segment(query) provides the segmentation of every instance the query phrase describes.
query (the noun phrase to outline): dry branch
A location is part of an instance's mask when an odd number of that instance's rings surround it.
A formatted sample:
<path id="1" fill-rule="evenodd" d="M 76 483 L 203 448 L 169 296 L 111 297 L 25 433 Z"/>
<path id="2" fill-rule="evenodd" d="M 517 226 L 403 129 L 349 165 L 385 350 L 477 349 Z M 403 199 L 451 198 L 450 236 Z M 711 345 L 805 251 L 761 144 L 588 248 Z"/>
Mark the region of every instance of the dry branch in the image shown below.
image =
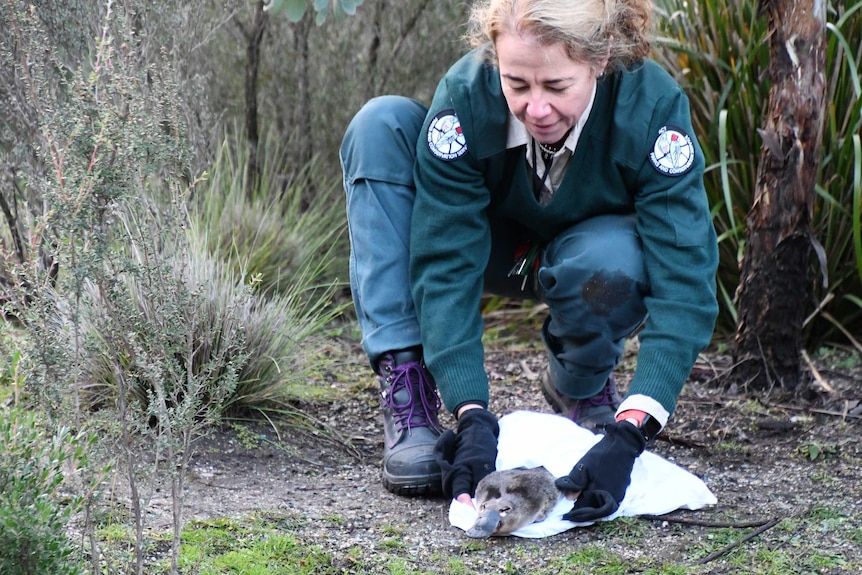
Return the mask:
<path id="1" fill-rule="evenodd" d="M 701 565 L 712 561 L 718 558 L 739 546 L 761 534 L 779 523 L 781 519 L 773 519 L 759 527 L 740 539 L 731 543 L 720 549 L 695 562 L 695 564 Z"/>
<path id="2" fill-rule="evenodd" d="M 761 527 L 777 520 L 774 519 L 762 519 L 753 521 L 741 522 L 733 522 L 711 521 L 690 518 L 662 515 L 641 515 L 640 518 L 652 521 L 657 521 L 712 528 L 742 528 Z"/>

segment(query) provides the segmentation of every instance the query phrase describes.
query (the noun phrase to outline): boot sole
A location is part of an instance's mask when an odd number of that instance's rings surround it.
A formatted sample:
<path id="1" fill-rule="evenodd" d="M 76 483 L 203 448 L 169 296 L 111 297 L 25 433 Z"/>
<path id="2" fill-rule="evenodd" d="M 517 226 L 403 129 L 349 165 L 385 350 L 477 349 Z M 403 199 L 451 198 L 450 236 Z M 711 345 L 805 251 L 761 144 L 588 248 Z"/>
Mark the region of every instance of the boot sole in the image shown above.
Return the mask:
<path id="1" fill-rule="evenodd" d="M 408 478 L 402 477 L 393 477 L 383 472 L 382 477 L 382 482 L 385 488 L 390 492 L 396 495 L 403 496 L 414 496 L 437 495 L 442 493 L 442 481 L 441 476 L 428 476 Z"/>

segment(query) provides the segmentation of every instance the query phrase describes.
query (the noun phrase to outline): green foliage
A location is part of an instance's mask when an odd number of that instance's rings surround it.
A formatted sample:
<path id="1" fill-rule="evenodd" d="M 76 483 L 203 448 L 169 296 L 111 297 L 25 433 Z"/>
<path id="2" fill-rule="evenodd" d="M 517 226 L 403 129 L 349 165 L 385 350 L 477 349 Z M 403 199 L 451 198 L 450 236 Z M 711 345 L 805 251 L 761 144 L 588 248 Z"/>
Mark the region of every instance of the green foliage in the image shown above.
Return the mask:
<path id="1" fill-rule="evenodd" d="M 347 275 L 346 219 L 339 179 L 321 177 L 314 163 L 289 180 L 285 179 L 286 166 L 283 152 L 272 137 L 259 152 L 260 169 L 258 179 L 250 185 L 247 146 L 239 136 L 225 138 L 211 172 L 211 177 L 192 201 L 190 235 L 198 252 L 210 259 L 232 278 L 229 283 L 216 277 L 209 278 L 209 290 L 229 293 L 244 285 L 252 287 L 254 296 L 242 310 L 241 324 L 244 328 L 247 363 L 241 371 L 235 392 L 229 403 L 232 411 L 284 409 L 298 398 L 295 390 L 304 388 L 315 373 L 325 369 L 327 358 L 321 353 L 324 330 L 343 310 L 349 301 L 336 301 L 337 290 Z"/>
<path id="2" fill-rule="evenodd" d="M 251 281 L 237 270 L 246 266 L 237 262 L 249 254 L 237 241 L 233 251 L 209 253 L 203 228 L 188 226 L 183 235 L 173 239 L 179 244 L 162 254 L 153 251 L 157 243 L 136 241 L 147 233 L 138 219 L 122 216 L 130 233 L 127 239 L 135 262 L 124 260 L 129 269 L 148 270 L 145 275 L 114 270 L 109 302 L 95 284 L 87 284 L 86 297 L 87 309 L 81 313 L 82 335 L 87 347 L 87 404 L 103 405 L 116 399 L 118 382 L 127 386 L 140 409 L 151 410 L 158 404 L 168 408 L 183 405 L 194 421 L 212 425 L 226 408 L 234 412 L 285 408 L 295 397 L 292 390 L 305 382 L 327 362 L 314 348 L 326 326 L 340 311 L 332 302 L 333 287 L 320 284 L 320 270 L 325 269 L 326 258 L 316 257 L 303 269 L 272 285 L 269 298 L 261 294 L 261 281 Z M 147 210 L 155 213 L 170 208 L 167 204 Z M 194 409 L 187 403 L 190 399 L 199 403 Z M 225 216 L 223 223 L 234 221 Z"/>
<path id="3" fill-rule="evenodd" d="M 65 428 L 59 428 L 53 434 L 45 431 L 35 415 L 17 408 L 11 408 L 0 414 L 0 571 L 5 575 L 77 574 L 82 572 L 76 549 L 66 532 L 66 525 L 72 515 L 81 509 L 81 498 L 68 498 L 63 495 L 64 482 L 82 466 L 86 464 L 85 441 Z"/>
<path id="4" fill-rule="evenodd" d="M 323 24 L 330 8 L 336 21 L 343 19 L 347 15 L 354 15 L 358 6 L 362 4 L 363 0 L 312 0 L 312 7 L 316 14 L 316 22 L 318 26 Z M 291 21 L 297 22 L 303 18 L 307 9 L 308 0 L 266 0 L 266 9 L 275 15 L 283 11 Z"/>
<path id="5" fill-rule="evenodd" d="M 704 150 L 707 166 L 705 181 L 719 238 L 721 264 L 718 277 L 721 308 L 717 329 L 724 336 L 735 331 L 736 314 L 734 297 L 739 280 L 739 265 L 745 249 L 746 215 L 752 203 L 761 148 L 757 129 L 762 126 L 769 93 L 767 25 L 755 2 L 659 0 L 660 16 L 656 58 L 686 87 L 691 103 L 693 124 Z M 862 292 L 862 241 L 859 230 L 861 155 L 858 151 L 862 108 L 859 63 L 862 59 L 862 2 L 848 6 L 832 1 L 828 14 L 827 101 L 819 180 L 813 215 L 813 243 L 816 255 L 812 262 L 811 301 L 805 335 L 808 347 L 844 338 L 856 343 L 852 334 L 862 333 L 862 304 L 857 295 Z"/>
<path id="6" fill-rule="evenodd" d="M 244 145 L 224 146 L 209 182 L 189 181 L 178 86 L 172 82 L 170 61 L 151 69 L 139 69 L 135 52 L 116 50 L 131 45 L 129 20 L 111 11 L 109 3 L 92 65 L 64 78 L 62 103 L 50 100 L 58 91 L 46 69 L 61 63 L 38 61 L 30 92 L 42 98 L 45 172 L 28 174 L 27 188 L 37 199 L 31 234 L 52 238 L 51 267 L 42 266 L 39 253 L 33 253 L 9 275 L 23 277 L 26 290 L 12 301 L 32 300 L 25 313 L 33 348 L 26 354 L 33 396 L 56 409 L 86 405 L 125 405 L 147 420 L 183 416 L 188 423 L 211 423 L 226 403 L 234 407 L 271 401 L 280 407 L 288 402 L 284 386 L 305 380 L 313 364 L 314 346 L 310 340 L 339 310 L 332 305 L 333 281 L 323 277 L 338 260 L 328 257 L 345 226 L 337 178 L 314 177 L 314 201 L 306 206 L 312 179 L 309 171 L 285 181 L 284 164 L 276 165 L 280 150 L 267 155 L 251 198 L 245 196 L 248 157 Z M 19 29 L 39 38 L 40 22 L 21 13 Z M 196 202 L 191 222 L 185 207 L 196 185 L 203 208 Z"/>
<path id="7" fill-rule="evenodd" d="M 754 2 L 659 0 L 661 17 L 659 23 L 662 34 L 657 44 L 656 58 L 686 87 L 691 105 L 693 126 L 702 146 L 707 167 L 705 183 L 719 240 L 720 264 L 718 279 L 721 312 L 718 322 L 719 333 L 732 333 L 736 326 L 735 293 L 739 279 L 738 272 L 745 245 L 745 219 L 755 187 L 760 144 L 756 134 L 768 96 L 768 87 L 763 81 L 768 65 L 768 45 L 763 41 L 767 23 L 759 16 Z"/>
<path id="8" fill-rule="evenodd" d="M 171 228 L 163 222 L 158 226 L 161 236 L 151 236 L 148 221 L 141 219 L 151 212 L 145 206 L 128 203 L 116 216 L 127 232 L 122 244 L 128 249 L 104 260 L 105 273 L 86 283 L 80 316 L 86 359 L 88 403 L 115 402 L 120 384 L 129 390 L 142 410 L 153 410 L 160 404 L 194 410 L 193 420 L 202 418 L 209 424 L 235 390 L 237 374 L 247 363 L 244 320 L 254 301 L 249 289 L 233 278 L 225 266 L 194 247 L 176 227 L 173 238 L 164 233 Z M 188 401 L 200 402 L 194 408 Z M 99 282 L 108 276 L 113 280 Z"/>
<path id="9" fill-rule="evenodd" d="M 811 441 L 798 447 L 797 452 L 805 458 L 814 461 L 823 460 L 834 456 L 838 454 L 839 448 L 833 445 L 826 445 L 816 441 Z"/>
<path id="10" fill-rule="evenodd" d="M 258 151 L 259 175 L 255 182 L 249 182 L 249 152 L 244 139 L 234 130 L 222 143 L 207 181 L 192 203 L 193 230 L 213 255 L 228 264 L 236 275 L 255 282 L 257 291 L 267 296 L 277 293 L 289 294 L 296 291 L 297 279 L 309 273 L 309 283 L 330 285 L 347 279 L 346 217 L 340 178 L 328 176 L 318 159 L 291 176 L 285 151 L 271 130 Z"/>
<path id="11" fill-rule="evenodd" d="M 140 266 L 139 246 L 147 241 L 165 241 L 173 247 L 171 235 L 178 225 L 161 230 L 149 229 L 130 246 L 124 241 L 137 230 L 128 230 L 128 219 L 147 210 L 153 190 L 178 189 L 178 175 L 183 171 L 185 154 L 175 108 L 175 89 L 164 69 L 141 70 L 131 52 L 116 49 L 123 39 L 129 39 L 128 20 L 112 12 L 113 4 L 107 3 L 100 34 L 95 41 L 93 62 L 58 79 L 48 72 L 52 69 L 67 69 L 49 56 L 56 53 L 47 45 L 28 45 L 33 62 L 31 74 L 24 75 L 40 132 L 33 137 L 45 169 L 34 169 L 21 178 L 31 210 L 23 227 L 27 244 L 43 247 L 23 254 L 20 261 L 3 268 L 9 276 L 22 278 L 8 294 L 20 306 L 15 310 L 27 328 L 26 338 L 21 338 L 28 369 L 27 384 L 33 396 L 58 417 L 70 417 L 64 410 L 79 410 L 86 354 L 94 352 L 81 327 L 87 313 L 99 317 L 104 354 L 113 363 L 119 362 L 121 345 L 111 340 L 110 320 L 126 307 L 126 295 L 117 288 L 122 277 L 147 275 L 147 281 L 159 278 L 165 258 L 148 260 L 150 267 Z M 14 29 L 47 42 L 39 20 L 25 6 L 18 6 Z M 167 287 L 148 284 L 154 291 Z"/>
<path id="12" fill-rule="evenodd" d="M 311 317 L 325 305 L 309 296 L 308 284 L 298 281 L 306 300 L 290 290 L 271 300 L 254 295 L 254 287 L 235 275 L 229 264 L 212 256 L 191 227 L 185 203 L 198 181 L 190 181 L 178 91 L 167 59 L 157 68 L 143 68 L 130 46 L 136 46 L 132 14 L 113 12 L 129 6 L 106 2 L 100 34 L 93 45 L 93 60 L 58 80 L 49 73 L 50 69 L 65 69 L 41 33 L 41 22 L 24 6 L 16 6 L 15 21 L 22 40 L 27 29 L 44 44 L 32 46 L 34 63 L 26 76 L 28 93 L 35 100 L 43 168 L 29 171 L 21 182 L 31 199 L 26 244 L 45 248 L 22 254 L 17 262 L 4 261 L 4 275 L 21 279 L 7 289 L 16 315 L 27 329 L 19 344 L 27 391 L 56 421 L 74 421 L 79 428 L 99 428 L 106 443 L 123 447 L 107 455 L 123 463 L 129 483 L 135 566 L 130 571 L 141 572 L 144 551 L 144 516 L 136 478 L 161 470 L 170 483 L 173 507 L 172 569 L 175 573 L 182 519 L 183 485 L 194 441 L 209 431 L 233 399 L 243 373 L 257 384 L 276 364 L 295 377 L 305 335 L 320 325 Z M 249 361 L 248 341 L 265 354 L 256 365 Z M 113 414 L 113 422 L 88 410 L 95 405 Z"/>
<path id="13" fill-rule="evenodd" d="M 19 405 L 24 384 L 24 371 L 21 367 L 22 363 L 21 351 L 15 347 L 15 329 L 5 322 L 0 322 L 0 403 L 10 398 L 13 405 Z"/>

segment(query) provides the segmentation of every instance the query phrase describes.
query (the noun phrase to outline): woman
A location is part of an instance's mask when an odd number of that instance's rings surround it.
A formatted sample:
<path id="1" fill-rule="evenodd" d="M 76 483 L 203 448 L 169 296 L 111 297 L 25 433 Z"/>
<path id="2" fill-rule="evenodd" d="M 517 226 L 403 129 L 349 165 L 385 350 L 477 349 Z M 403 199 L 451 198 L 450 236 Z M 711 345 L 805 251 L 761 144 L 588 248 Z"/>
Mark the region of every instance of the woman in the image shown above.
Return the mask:
<path id="1" fill-rule="evenodd" d="M 543 300 L 550 310 L 541 334 L 548 351 L 549 367 L 542 390 L 554 409 L 606 434 L 557 486 L 580 496 L 567 518 L 582 522 L 613 514 L 625 493 L 634 460 L 668 420 L 698 353 L 709 343 L 717 310 L 714 279 L 718 249 L 702 182 L 704 159 L 692 129 L 687 97 L 669 75 L 648 58 L 651 3 L 646 0 L 488 0 L 472 8 L 469 37 L 475 49 L 453 65 L 440 82 L 430 107 L 397 96 L 369 101 L 350 123 L 341 149 L 351 241 L 351 282 L 365 349 L 381 379 L 385 436 L 383 480 L 389 490 L 402 494 L 431 492 L 441 480 L 444 493 L 468 503 L 478 481 L 495 468 L 497 420 L 488 410 L 488 380 L 484 368 L 479 300 L 484 292 Z M 640 327 L 637 370 L 621 402 L 612 373 L 623 352 L 624 339 Z M 457 431 L 441 431 L 437 418 L 441 400 L 458 420 Z"/>

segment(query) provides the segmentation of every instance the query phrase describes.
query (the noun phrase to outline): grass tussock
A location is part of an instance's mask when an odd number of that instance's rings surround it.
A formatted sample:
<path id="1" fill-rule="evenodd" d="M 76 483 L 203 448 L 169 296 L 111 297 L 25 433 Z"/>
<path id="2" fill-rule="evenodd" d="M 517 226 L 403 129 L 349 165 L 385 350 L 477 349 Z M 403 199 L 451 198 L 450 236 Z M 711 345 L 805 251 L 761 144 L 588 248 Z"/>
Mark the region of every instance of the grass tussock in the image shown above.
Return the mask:
<path id="1" fill-rule="evenodd" d="M 246 144 L 238 135 L 228 135 L 222 143 L 205 186 L 191 204 L 192 221 L 205 246 L 216 257 L 226 262 L 237 274 L 255 282 L 257 291 L 265 295 L 282 292 L 294 292 L 297 279 L 311 274 L 316 282 L 323 284 L 345 284 L 347 276 L 346 221 L 340 175 L 322 173 L 323 163 L 316 160 L 298 172 L 291 173 L 284 158 L 287 152 L 271 137 L 257 154 L 261 169 L 255 174 L 249 167 L 250 156 Z"/>

